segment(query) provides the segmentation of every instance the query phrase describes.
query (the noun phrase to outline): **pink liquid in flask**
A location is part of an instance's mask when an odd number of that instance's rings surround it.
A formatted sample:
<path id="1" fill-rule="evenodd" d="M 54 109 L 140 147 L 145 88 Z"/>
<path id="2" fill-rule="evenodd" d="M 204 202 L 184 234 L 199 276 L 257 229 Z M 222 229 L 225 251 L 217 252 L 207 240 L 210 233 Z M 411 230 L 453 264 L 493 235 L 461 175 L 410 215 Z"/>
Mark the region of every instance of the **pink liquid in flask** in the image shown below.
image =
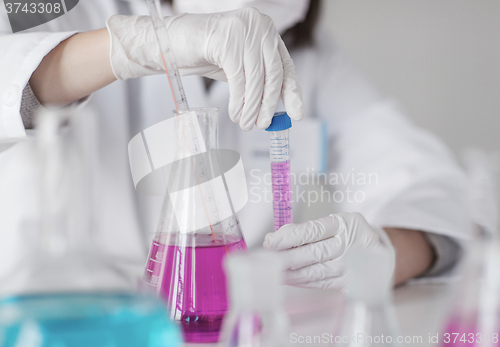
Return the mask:
<path id="1" fill-rule="evenodd" d="M 290 161 L 286 161 L 284 162 L 271 162 L 272 186 L 273 198 L 274 230 L 276 231 L 282 226 L 286 224 L 292 223 L 292 204 L 291 191 L 290 168 Z"/>
<path id="2" fill-rule="evenodd" d="M 220 239 L 209 234 L 179 235 L 174 245 L 167 245 L 154 241 L 152 245 L 146 271 L 146 281 L 150 284 L 160 288 L 160 293 L 170 307 L 171 311 L 171 318 L 180 322 L 185 342 L 218 342 L 223 319 L 229 308 L 228 296 L 222 262 L 226 254 L 246 251 L 247 247 L 243 239 L 232 236 L 225 236 L 225 243 Z M 165 262 L 163 267 L 162 261 L 163 257 Z"/>

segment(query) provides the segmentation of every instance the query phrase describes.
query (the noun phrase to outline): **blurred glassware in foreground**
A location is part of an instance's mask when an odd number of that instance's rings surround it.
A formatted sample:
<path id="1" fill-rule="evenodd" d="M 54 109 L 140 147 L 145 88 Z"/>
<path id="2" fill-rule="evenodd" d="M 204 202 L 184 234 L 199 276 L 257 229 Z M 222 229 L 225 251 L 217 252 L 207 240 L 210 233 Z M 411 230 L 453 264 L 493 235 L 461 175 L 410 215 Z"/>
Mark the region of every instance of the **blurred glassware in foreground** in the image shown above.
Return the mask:
<path id="1" fill-rule="evenodd" d="M 445 323 L 441 344 L 443 346 L 500 346 L 499 338 L 500 330 L 500 243 L 487 237 L 476 239 L 471 246 L 463 265 L 463 277 L 457 284 L 457 290 L 447 319 Z"/>
<path id="2" fill-rule="evenodd" d="M 223 260 L 227 254 L 245 252 L 247 249 L 228 189 L 228 181 L 220 161 L 228 158 L 221 158 L 220 152 L 230 155 L 229 150 L 218 150 L 217 124 L 218 108 L 202 108 L 175 115 L 171 123 L 175 139 L 173 160 L 164 170 L 167 191 L 158 226 L 150 251 L 145 273 L 145 281 L 150 288 L 165 299 L 169 307 L 170 317 L 181 325 L 185 341 L 202 343 L 218 341 L 222 322 L 229 308 L 226 287 L 226 280 L 222 265 Z"/>
<path id="3" fill-rule="evenodd" d="M 500 246 L 498 231 L 498 205 L 496 193 L 496 175 L 498 171 L 498 167 L 491 155 L 479 148 L 470 147 L 463 152 L 463 159 L 471 184 L 471 208 L 473 220 L 477 226 L 473 238 L 464 244 L 467 252 L 459 268 L 461 279 L 456 283 L 451 306 L 442 327 L 442 339 L 439 343 L 443 346 L 499 346 L 500 324 Z"/>
<path id="4" fill-rule="evenodd" d="M 368 249 L 350 249 L 348 255 L 348 264 L 349 268 L 347 290 L 347 299 L 341 313 L 339 327 L 337 327 L 335 341 L 337 346 L 400 346 L 404 345 L 397 338 L 402 336 L 392 299 L 393 271 L 392 262 L 387 253 Z"/>
<path id="5" fill-rule="evenodd" d="M 231 308 L 224 322 L 221 343 L 222 347 L 273 347 L 288 346 L 289 320 L 283 306 L 284 298 L 284 288 L 282 284 L 284 266 L 281 257 L 276 253 L 267 252 L 263 250 L 244 255 L 230 255 L 226 260 L 224 265 L 228 277 L 230 296 Z"/>
<path id="6" fill-rule="evenodd" d="M 90 207 L 94 197 L 90 178 L 95 158 L 96 135 L 92 112 L 73 114 L 67 109 L 48 109 L 39 115 L 36 145 L 39 168 L 40 203 L 39 242 L 34 253 L 25 259 L 15 271 L 0 279 L 0 347 L 98 346 L 178 346 L 180 342 L 179 332 L 165 313 L 165 305 L 155 298 L 133 294 L 134 281 L 126 273 L 98 252 L 92 242 L 91 233 L 93 223 Z"/>

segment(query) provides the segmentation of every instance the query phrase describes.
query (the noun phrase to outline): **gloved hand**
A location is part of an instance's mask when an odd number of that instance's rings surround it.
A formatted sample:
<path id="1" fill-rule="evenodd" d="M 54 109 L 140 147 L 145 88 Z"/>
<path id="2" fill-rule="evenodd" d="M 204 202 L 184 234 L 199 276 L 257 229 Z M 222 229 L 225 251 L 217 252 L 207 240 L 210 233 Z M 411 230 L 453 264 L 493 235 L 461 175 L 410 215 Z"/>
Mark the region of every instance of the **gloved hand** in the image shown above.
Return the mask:
<path id="1" fill-rule="evenodd" d="M 239 122 L 241 129 L 250 130 L 255 123 L 260 129 L 268 128 L 281 95 L 289 116 L 295 120 L 300 120 L 304 114 L 301 92 L 292 60 L 271 19 L 253 8 L 244 9 L 213 14 L 184 14 L 164 18 L 168 32 L 171 46 L 181 75 L 199 75 L 228 82 L 230 91 L 229 116 L 233 122 Z M 106 21 L 111 40 L 111 64 L 115 76 L 121 80 L 164 72 L 164 67 L 151 19 L 147 16 L 131 16 L 113 15 Z"/>
<path id="2" fill-rule="evenodd" d="M 267 234 L 263 245 L 267 250 L 280 251 L 283 255 L 288 268 L 286 275 L 286 283 L 294 286 L 327 289 L 335 288 L 342 289 L 346 284 L 346 275 L 348 271 L 346 253 L 350 248 L 373 249 L 379 249 L 387 253 L 391 265 L 389 270 L 393 274 L 395 263 L 395 253 L 389 238 L 383 229 L 370 226 L 361 214 L 355 213 L 332 214 L 327 217 L 301 224 L 286 224 L 276 232 Z"/>

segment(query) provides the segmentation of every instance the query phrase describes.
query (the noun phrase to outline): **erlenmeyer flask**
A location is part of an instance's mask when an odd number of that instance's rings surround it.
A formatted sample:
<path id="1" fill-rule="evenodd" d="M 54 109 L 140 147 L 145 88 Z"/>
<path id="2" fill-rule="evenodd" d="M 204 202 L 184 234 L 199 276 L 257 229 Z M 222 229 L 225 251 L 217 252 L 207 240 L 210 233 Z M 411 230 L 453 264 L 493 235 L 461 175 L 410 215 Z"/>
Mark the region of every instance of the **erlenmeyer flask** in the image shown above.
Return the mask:
<path id="1" fill-rule="evenodd" d="M 33 149 L 33 160 L 37 161 L 39 191 L 34 193 L 39 201 L 39 219 L 31 224 L 37 224 L 36 231 L 31 236 L 37 240 L 39 244 L 26 259 L 1 287 L 3 294 L 14 293 L 32 293 L 95 290 L 125 290 L 133 288 L 133 280 L 119 267 L 100 254 L 92 241 L 91 234 L 95 221 L 91 211 L 91 205 L 95 203 L 93 173 L 96 150 L 95 145 L 97 141 L 94 117 L 92 112 L 83 112 L 77 115 L 71 112 L 57 109 L 50 109 L 40 114 L 36 140 L 32 141 Z"/>
<path id="2" fill-rule="evenodd" d="M 217 131 L 218 108 L 203 108 L 175 116 L 175 121 L 169 123 L 174 127 L 175 145 L 175 156 L 173 162 L 165 168 L 166 185 L 167 191 L 158 227 L 150 251 L 145 273 L 145 281 L 163 297 L 169 306 L 171 319 L 180 322 L 186 342 L 214 342 L 218 340 L 222 321 L 229 307 L 226 285 L 226 280 L 222 265 L 222 261 L 227 254 L 235 252 L 245 252 L 247 249 L 233 205 L 230 186 L 234 183 L 227 171 L 233 164 L 237 153 L 229 150 L 218 150 Z"/>
<path id="3" fill-rule="evenodd" d="M 39 116 L 38 137 L 33 143 L 40 162 L 40 225 L 38 246 L 14 272 L 0 279 L 0 347 L 102 346 L 179 346 L 180 335 L 176 327 L 162 309 L 163 305 L 157 298 L 133 294 L 134 282 L 131 277 L 97 251 L 90 236 L 90 230 L 93 226 L 90 210 L 89 164 L 92 159 L 92 148 L 96 142 L 89 111 L 76 115 L 66 110 L 47 110 Z"/>
<path id="4" fill-rule="evenodd" d="M 470 248 L 463 267 L 463 279 L 457 283 L 457 288 L 453 305 L 446 319 L 441 342 L 441 346 L 500 346 L 500 274 L 499 270 L 500 262 L 500 245 L 498 240 L 494 241 L 482 239 L 477 239 Z"/>
<path id="5" fill-rule="evenodd" d="M 245 255 L 230 255 L 225 262 L 225 267 L 229 280 L 231 303 L 231 308 L 224 322 L 221 347 L 277 347 L 289 345 L 289 320 L 283 305 L 285 296 L 282 281 L 284 267 L 280 255 L 262 250 Z"/>
<path id="6" fill-rule="evenodd" d="M 335 344 L 339 346 L 402 346 L 404 341 L 400 341 L 401 337 L 398 321 L 392 299 L 392 277 L 391 260 L 385 252 L 363 249 L 354 249 L 349 251 L 348 258 L 349 268 L 347 290 L 347 299 L 341 314 L 340 324 L 336 331 Z"/>

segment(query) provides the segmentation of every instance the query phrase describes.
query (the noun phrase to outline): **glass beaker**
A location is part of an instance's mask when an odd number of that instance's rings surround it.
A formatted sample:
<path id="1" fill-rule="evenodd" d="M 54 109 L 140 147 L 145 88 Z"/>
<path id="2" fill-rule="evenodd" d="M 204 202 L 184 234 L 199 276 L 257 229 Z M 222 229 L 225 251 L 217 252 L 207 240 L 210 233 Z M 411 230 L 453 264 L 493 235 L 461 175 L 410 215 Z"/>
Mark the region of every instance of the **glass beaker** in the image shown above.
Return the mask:
<path id="1" fill-rule="evenodd" d="M 218 342 L 222 321 L 229 308 L 225 276 L 222 263 L 227 254 L 237 252 L 246 252 L 247 248 L 242 233 L 228 189 L 228 183 L 221 163 L 231 151 L 218 149 L 217 124 L 218 108 L 199 108 L 187 113 L 174 115 L 176 119 L 172 124 L 175 136 L 175 154 L 174 161 L 164 169 L 167 190 L 156 234 L 153 240 L 146 266 L 145 277 L 146 283 L 165 299 L 170 310 L 170 317 L 181 325 L 186 342 Z"/>
<path id="2" fill-rule="evenodd" d="M 34 160 L 39 160 L 39 181 L 40 221 L 36 223 L 39 228 L 33 238 L 39 237 L 37 246 L 28 253 L 24 262 L 16 267 L 15 271 L 0 277 L 0 347 L 97 346 L 168 346 L 175 347 L 180 344 L 180 333 L 162 309 L 165 305 L 156 298 L 133 293 L 134 281 L 130 275 L 97 250 L 91 237 L 91 230 L 95 226 L 90 209 L 92 186 L 90 177 L 96 140 L 92 113 L 86 111 L 76 114 L 67 109 L 47 109 L 40 115 L 37 130 L 37 139 L 33 141 Z M 22 232 L 19 230 L 7 230 L 11 232 Z"/>
<path id="3" fill-rule="evenodd" d="M 222 347 L 277 347 L 289 345 L 289 320 L 284 308 L 284 288 L 282 284 L 284 267 L 281 254 L 260 250 L 243 255 L 230 255 L 224 263 L 229 281 L 231 308 L 224 322 L 222 337 Z"/>
<path id="4" fill-rule="evenodd" d="M 347 298 L 341 314 L 341 319 L 336 331 L 335 346 L 402 346 L 399 324 L 392 299 L 392 279 L 393 267 L 391 257 L 385 251 L 365 249 L 351 249 L 347 255 L 349 272 L 347 274 Z"/>

